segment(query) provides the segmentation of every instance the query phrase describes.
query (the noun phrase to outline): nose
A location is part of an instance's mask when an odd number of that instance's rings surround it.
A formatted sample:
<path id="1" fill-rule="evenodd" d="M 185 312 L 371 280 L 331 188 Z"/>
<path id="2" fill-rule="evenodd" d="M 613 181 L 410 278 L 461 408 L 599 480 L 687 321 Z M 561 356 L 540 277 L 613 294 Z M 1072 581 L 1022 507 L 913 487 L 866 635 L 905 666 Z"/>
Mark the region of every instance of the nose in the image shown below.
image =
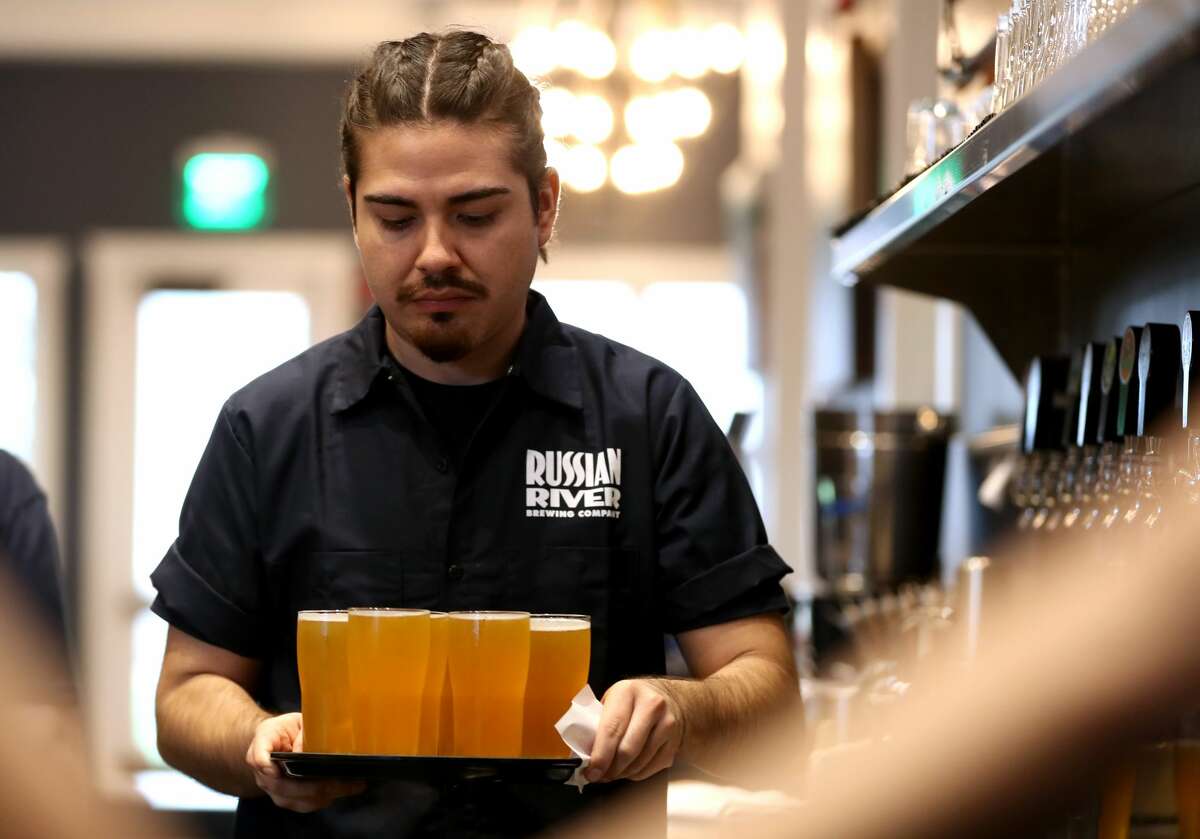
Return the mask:
<path id="1" fill-rule="evenodd" d="M 458 256 L 450 232 L 446 226 L 436 221 L 431 221 L 424 226 L 424 240 L 415 267 L 426 276 L 447 273 L 462 266 Z"/>

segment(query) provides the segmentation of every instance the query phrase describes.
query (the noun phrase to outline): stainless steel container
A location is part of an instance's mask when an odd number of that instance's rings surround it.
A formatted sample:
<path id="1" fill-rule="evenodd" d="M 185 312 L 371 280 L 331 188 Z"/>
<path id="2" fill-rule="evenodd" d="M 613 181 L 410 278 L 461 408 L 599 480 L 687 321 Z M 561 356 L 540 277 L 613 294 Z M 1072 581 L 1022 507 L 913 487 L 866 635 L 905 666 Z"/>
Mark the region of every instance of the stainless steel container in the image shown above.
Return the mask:
<path id="1" fill-rule="evenodd" d="M 923 582 L 939 578 L 939 543 L 947 445 L 954 419 L 926 407 L 912 411 L 885 412 L 817 411 L 815 417 L 816 447 L 816 540 L 818 573 L 828 583 L 835 598 L 888 591 L 907 581 Z"/>

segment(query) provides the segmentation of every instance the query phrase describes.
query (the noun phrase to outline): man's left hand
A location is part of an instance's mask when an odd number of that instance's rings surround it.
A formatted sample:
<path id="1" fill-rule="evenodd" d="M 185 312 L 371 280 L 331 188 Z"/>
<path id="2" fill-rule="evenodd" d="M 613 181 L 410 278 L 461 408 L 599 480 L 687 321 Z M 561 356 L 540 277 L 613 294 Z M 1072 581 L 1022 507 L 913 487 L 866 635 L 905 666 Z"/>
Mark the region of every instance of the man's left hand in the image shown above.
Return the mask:
<path id="1" fill-rule="evenodd" d="M 672 765 L 683 741 L 684 722 L 679 702 L 653 680 L 636 679 L 617 682 L 605 694 L 602 701 L 604 706 L 591 754 L 590 765 L 584 776 L 591 782 L 624 779 L 639 781 L 648 778 Z"/>

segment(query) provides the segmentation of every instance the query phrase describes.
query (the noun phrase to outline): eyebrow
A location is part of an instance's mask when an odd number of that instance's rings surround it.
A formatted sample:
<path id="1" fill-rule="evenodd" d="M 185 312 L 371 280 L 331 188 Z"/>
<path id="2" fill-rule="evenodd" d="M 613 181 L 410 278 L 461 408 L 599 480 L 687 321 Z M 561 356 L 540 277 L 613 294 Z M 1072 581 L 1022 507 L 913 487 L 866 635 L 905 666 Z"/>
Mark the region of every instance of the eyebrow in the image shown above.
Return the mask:
<path id="1" fill-rule="evenodd" d="M 495 186 L 472 190 L 452 196 L 447 200 L 450 205 L 468 203 L 497 195 L 508 195 L 511 191 L 508 187 Z M 417 206 L 415 201 L 404 196 L 391 194 L 373 194 L 364 196 L 364 201 L 372 203 L 413 208 Z"/>

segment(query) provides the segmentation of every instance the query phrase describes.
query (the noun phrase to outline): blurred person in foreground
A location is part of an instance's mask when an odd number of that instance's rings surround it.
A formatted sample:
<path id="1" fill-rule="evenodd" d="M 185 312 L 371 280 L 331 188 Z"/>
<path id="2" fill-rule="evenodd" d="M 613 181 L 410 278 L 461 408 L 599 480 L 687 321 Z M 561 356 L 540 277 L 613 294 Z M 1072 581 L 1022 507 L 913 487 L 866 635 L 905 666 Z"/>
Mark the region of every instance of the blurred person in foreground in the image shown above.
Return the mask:
<path id="1" fill-rule="evenodd" d="M 1200 704 L 1200 564 L 1196 560 L 1200 521 L 1184 500 L 1167 500 L 1179 511 L 1170 530 L 1125 528 L 1083 539 L 1079 535 L 1011 544 L 995 557 L 1000 575 L 987 581 L 979 653 L 967 657 L 967 644 L 949 643 L 922 667 L 903 705 L 884 721 L 883 734 L 812 763 L 801 745 L 805 739 L 785 718 L 764 729 L 726 762 L 726 778 L 735 783 L 766 785 L 793 795 L 800 803 L 788 813 L 753 814 L 744 808 L 741 817 L 688 828 L 687 837 L 753 836 L 757 839 L 1006 839 L 1050 836 L 1044 827 L 1100 789 L 1110 766 L 1124 762 L 1139 742 L 1159 739 Z M 653 837 L 643 827 L 645 811 L 632 803 L 555 833 L 573 839 Z"/>
<path id="2" fill-rule="evenodd" d="M 30 472 L 18 458 L 0 449 L 0 552 L 7 556 L 2 566 L 15 593 L 25 605 L 31 624 L 42 636 L 44 649 L 57 660 L 52 672 L 54 679 L 38 688 L 40 702 L 51 705 L 71 705 L 75 698 L 64 606 L 63 576 L 55 530 L 49 514 L 46 497 Z"/>
<path id="3" fill-rule="evenodd" d="M 152 577 L 158 593 L 153 609 L 171 623 L 157 700 L 159 749 L 168 762 L 215 788 L 239 795 L 238 836 L 510 836 L 534 834 L 638 781 L 660 836 L 665 828 L 665 770 L 679 758 L 712 769 L 727 747 L 797 696 L 797 678 L 781 615 L 788 607 L 778 580 L 789 570 L 768 543 L 756 505 L 731 450 L 688 382 L 664 364 L 605 338 L 560 323 L 530 283 L 555 227 L 560 176 L 546 165 L 538 90 L 513 65 L 508 48 L 474 32 L 454 31 L 382 43 L 349 88 L 341 125 L 345 197 L 365 276 L 376 304 L 356 327 L 298 356 L 234 394 L 223 408 L 184 505 L 178 538 Z M 583 613 L 593 616 L 590 683 L 605 702 L 589 775 L 594 782 L 581 793 L 567 786 L 306 783 L 282 778 L 268 753 L 304 748 L 296 665 L 296 612 L 358 605 Z M 663 679 L 663 633 L 675 634 L 695 679 Z"/>
<path id="4" fill-rule="evenodd" d="M 186 834 L 147 811 L 144 805 L 107 800 L 93 784 L 76 709 L 65 703 L 53 706 L 55 726 L 45 725 L 45 686 L 67 683 L 67 676 L 35 606 L 31 606 L 23 585 L 8 570 L 21 564 L 0 551 L 0 588 L 0 611 L 4 616 L 4 632 L 0 634 L 0 791 L 0 836 L 4 839 L 118 837 L 133 839 L 177 838 Z"/>

